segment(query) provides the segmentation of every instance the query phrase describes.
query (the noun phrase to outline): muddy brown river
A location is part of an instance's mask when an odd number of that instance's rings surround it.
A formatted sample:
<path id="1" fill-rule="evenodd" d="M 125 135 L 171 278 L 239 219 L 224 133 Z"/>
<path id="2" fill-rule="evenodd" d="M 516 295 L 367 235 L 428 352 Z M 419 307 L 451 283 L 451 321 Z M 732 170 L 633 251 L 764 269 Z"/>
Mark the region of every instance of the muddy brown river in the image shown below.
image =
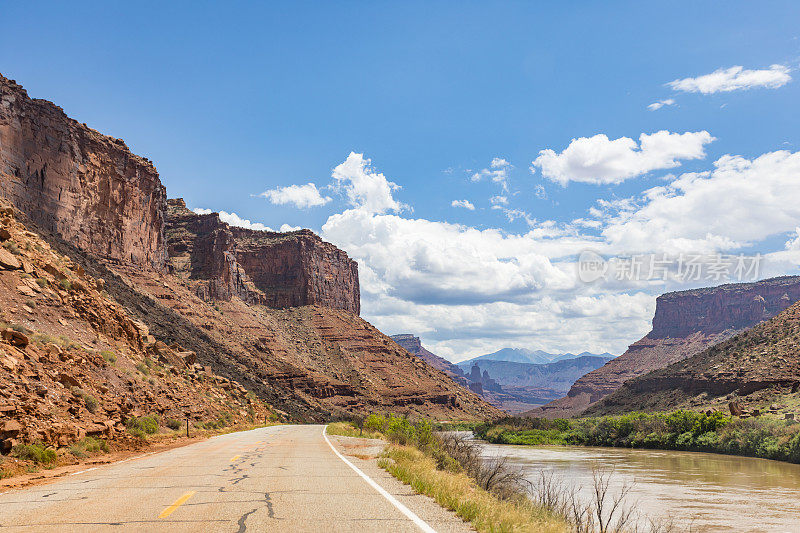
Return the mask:
<path id="1" fill-rule="evenodd" d="M 570 486 L 578 488 L 582 497 L 588 500 L 591 487 L 593 466 L 613 470 L 611 486 L 616 491 L 625 483 L 633 483 L 633 487 L 626 501 L 643 515 L 656 520 L 672 520 L 680 531 L 719 532 L 785 532 L 800 533 L 800 465 L 767 460 L 703 453 L 607 448 L 516 446 L 485 444 L 485 453 L 489 455 L 500 454 L 507 456 L 513 464 L 523 469 L 527 479 L 538 481 L 541 469 L 552 473 Z"/>

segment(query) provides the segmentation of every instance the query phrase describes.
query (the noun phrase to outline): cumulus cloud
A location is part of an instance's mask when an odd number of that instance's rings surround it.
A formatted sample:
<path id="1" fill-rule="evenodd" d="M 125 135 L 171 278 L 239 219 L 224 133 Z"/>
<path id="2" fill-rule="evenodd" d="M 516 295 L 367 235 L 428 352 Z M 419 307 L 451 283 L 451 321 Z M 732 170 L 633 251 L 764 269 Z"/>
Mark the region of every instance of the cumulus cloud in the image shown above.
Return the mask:
<path id="1" fill-rule="evenodd" d="M 671 99 L 665 99 L 652 103 L 647 106 L 648 109 L 654 111 L 659 109 L 665 106 L 671 106 L 676 104 L 675 100 L 670 98 Z"/>
<path id="2" fill-rule="evenodd" d="M 244 219 L 235 213 L 229 213 L 225 211 L 219 211 L 218 214 L 220 220 L 227 223 L 232 226 L 255 230 L 272 231 L 276 231 L 261 223 L 254 223 L 247 219 Z M 204 208 L 195 208 L 191 210 L 198 214 L 210 214 L 214 212 L 212 209 Z"/>
<path id="3" fill-rule="evenodd" d="M 398 212 L 403 209 L 402 204 L 393 198 L 393 192 L 401 188 L 396 184 L 387 180 L 382 173 L 375 172 L 371 165 L 371 160 L 364 158 L 363 154 L 351 152 L 345 161 L 333 169 L 332 176 L 335 181 L 335 188 L 346 195 L 350 205 L 366 212 L 373 213 Z"/>
<path id="4" fill-rule="evenodd" d="M 463 199 L 465 200 L 454 200 L 451 202 L 451 206 L 454 207 L 461 207 L 473 211 L 475 210 L 475 205 L 468 201 L 469 200 Z"/>
<path id="5" fill-rule="evenodd" d="M 681 160 L 703 159 L 705 155 L 704 146 L 715 139 L 707 131 L 691 132 L 680 134 L 663 130 L 652 134 L 640 134 L 638 145 L 633 139 L 627 137 L 611 140 L 604 134 L 573 139 L 563 151 L 558 153 L 551 149 L 540 150 L 538 158 L 532 162 L 532 171 L 539 167 L 544 177 L 565 186 L 571 181 L 595 184 L 617 184 L 627 179 L 643 175 L 655 170 L 679 167 Z"/>
<path id="6" fill-rule="evenodd" d="M 600 206 L 608 213 L 602 233 L 610 246 L 628 251 L 696 252 L 739 249 L 772 236 L 794 230 L 800 217 L 800 204 L 786 199 L 800 198 L 800 152 L 777 151 L 764 154 L 752 160 L 737 156 L 726 155 L 715 161 L 713 171 L 683 174 L 666 185 L 649 189 L 637 198 L 631 198 Z"/>
<path id="7" fill-rule="evenodd" d="M 719 92 L 728 92 L 761 87 L 768 88 L 779 88 L 791 81 L 790 69 L 784 65 L 774 64 L 767 69 L 755 70 L 747 70 L 740 66 L 735 66 L 725 69 L 719 69 L 711 73 L 692 78 L 677 79 L 667 84 L 676 91 L 706 94 L 713 94 Z"/>
<path id="8" fill-rule="evenodd" d="M 504 158 L 494 157 L 490 163 L 489 167 L 473 173 L 470 177 L 471 181 L 477 182 L 484 179 L 488 179 L 495 183 L 498 183 L 504 191 L 508 191 L 508 180 L 513 166 Z"/>
<path id="9" fill-rule="evenodd" d="M 331 198 L 322 196 L 314 183 L 309 183 L 304 185 L 292 185 L 283 187 L 279 187 L 262 192 L 258 196 L 268 199 L 272 204 L 283 205 L 291 204 L 300 209 L 324 205 L 331 201 Z"/>

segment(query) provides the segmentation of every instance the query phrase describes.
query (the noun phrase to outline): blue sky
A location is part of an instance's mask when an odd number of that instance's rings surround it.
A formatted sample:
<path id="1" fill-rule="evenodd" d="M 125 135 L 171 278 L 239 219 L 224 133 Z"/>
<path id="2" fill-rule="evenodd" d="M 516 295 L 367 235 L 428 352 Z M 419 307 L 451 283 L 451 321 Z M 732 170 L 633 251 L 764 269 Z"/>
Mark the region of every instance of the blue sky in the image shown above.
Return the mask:
<path id="1" fill-rule="evenodd" d="M 183 196 L 191 207 L 225 211 L 272 228 L 303 226 L 320 232 L 360 261 L 364 290 L 364 316 L 387 333 L 417 332 L 432 349 L 455 360 L 512 345 L 556 351 L 620 351 L 647 331 L 655 296 L 668 289 L 715 284 L 704 280 L 580 285 L 566 279 L 581 248 L 597 249 L 605 258 L 628 253 L 777 253 L 766 274 L 797 273 L 792 246 L 798 214 L 790 209 L 796 165 L 794 158 L 762 159 L 746 176 L 737 160 L 714 167 L 727 154 L 752 161 L 767 153 L 798 151 L 800 31 L 800 4 L 793 2 L 554 3 L 423 2 L 222 4 L 193 2 L 123 4 L 43 2 L 0 4 L 5 23 L 0 38 L 0 73 L 21 83 L 32 96 L 53 100 L 73 117 L 109 135 L 124 138 L 132 150 L 154 160 L 171 197 Z M 280 187 L 313 183 L 323 205 L 278 204 Z M 732 224 L 706 208 L 716 183 L 728 212 L 742 213 Z M 649 154 L 641 155 L 640 134 L 668 134 Z M 755 191 L 784 190 L 785 194 L 751 200 L 748 185 Z M 687 172 L 710 172 L 717 168 L 720 174 L 678 181 Z M 655 201 L 642 192 L 675 183 Z M 690 190 L 708 193 L 692 201 L 672 201 Z M 573 139 L 606 135 L 574 146 L 576 152 L 563 155 Z M 737 66 L 743 67 L 708 80 L 698 77 Z M 729 228 L 757 218 L 756 230 Z M 675 102 L 652 111 L 647 105 L 670 98 Z M 588 214 L 602 200 L 612 212 Z M 542 150 L 552 150 L 552 157 L 532 166 Z M 604 168 L 591 166 L 591 154 L 603 156 Z M 786 182 L 757 184 L 778 175 Z M 669 81 L 695 79 L 673 89 Z M 451 205 L 466 199 L 475 209 Z"/>

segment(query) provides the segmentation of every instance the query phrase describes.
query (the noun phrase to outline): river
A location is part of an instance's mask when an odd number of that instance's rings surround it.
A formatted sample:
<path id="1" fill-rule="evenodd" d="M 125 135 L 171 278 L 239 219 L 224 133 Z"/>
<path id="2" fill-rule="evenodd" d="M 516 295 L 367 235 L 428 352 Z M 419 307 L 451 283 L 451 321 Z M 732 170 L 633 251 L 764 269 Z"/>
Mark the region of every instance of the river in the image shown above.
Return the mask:
<path id="1" fill-rule="evenodd" d="M 611 488 L 617 492 L 624 483 L 632 483 L 633 487 L 626 501 L 643 515 L 656 520 L 672 520 L 679 531 L 720 532 L 800 532 L 800 465 L 767 460 L 705 453 L 609 448 L 520 446 L 485 444 L 484 455 L 501 454 L 507 456 L 512 464 L 523 469 L 526 477 L 533 482 L 537 481 L 542 470 L 555 475 L 568 485 L 576 488 L 587 502 L 593 483 L 593 465 L 607 470 L 613 469 Z"/>

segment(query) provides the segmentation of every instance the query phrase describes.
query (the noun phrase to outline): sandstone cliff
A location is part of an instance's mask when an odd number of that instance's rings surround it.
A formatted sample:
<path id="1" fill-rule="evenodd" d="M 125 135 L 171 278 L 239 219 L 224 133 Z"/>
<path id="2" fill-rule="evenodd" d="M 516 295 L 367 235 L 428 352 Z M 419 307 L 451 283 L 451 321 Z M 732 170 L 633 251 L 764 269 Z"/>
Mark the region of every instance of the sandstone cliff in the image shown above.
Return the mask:
<path id="1" fill-rule="evenodd" d="M 626 382 L 617 390 L 592 406 L 585 413 L 589 415 L 615 414 L 635 410 L 667 410 L 676 408 L 709 409 L 748 416 L 770 411 L 779 415 L 787 409 L 796 408 L 800 386 L 800 359 L 797 348 L 800 337 L 800 302 L 765 322 L 761 323 L 690 357 Z"/>
<path id="2" fill-rule="evenodd" d="M 657 299 L 652 331 L 640 340 L 632 344 L 624 354 L 577 380 L 570 389 L 567 396 L 525 413 L 524 416 L 542 416 L 550 418 L 577 415 L 602 398 L 618 389 L 624 382 L 691 356 L 714 344 L 729 338 L 742 330 L 755 325 L 776 315 L 800 299 L 800 276 L 786 276 L 752 283 L 734 284 L 664 294 Z"/>
<path id="3" fill-rule="evenodd" d="M 458 366 L 445 359 L 434 354 L 423 347 L 420 338 L 411 334 L 400 334 L 390 336 L 395 342 L 410 353 L 422 359 L 435 368 L 444 372 L 452 378 L 463 385 L 468 386 L 469 382 L 464 376 L 464 374 Z"/>
<path id="4" fill-rule="evenodd" d="M 283 233 L 250 230 L 231 226 L 221 221 L 216 213 L 200 215 L 188 210 L 182 199 L 168 200 L 166 227 L 170 272 L 190 281 L 198 295 L 207 300 L 215 299 L 228 300 L 235 295 L 247 302 L 280 308 L 314 305 L 346 310 L 358 315 L 360 311 L 360 294 L 357 263 L 349 258 L 345 252 L 322 240 L 311 231 L 305 230 Z"/>
<path id="5" fill-rule="evenodd" d="M 1 208 L 0 229 L 0 332 L 0 453 L 6 454 L 19 442 L 38 442 L 55 446 L 68 446 L 88 436 L 114 439 L 115 446 L 127 444 L 136 448 L 144 444 L 127 431 L 126 423 L 134 417 L 153 415 L 164 425 L 190 418 L 194 433 L 200 428 L 224 418 L 226 424 L 259 422 L 272 413 L 269 406 L 253 397 L 238 383 L 215 373 L 207 366 L 197 365 L 196 354 L 175 344 L 168 345 L 105 293 L 105 282 L 86 273 L 80 264 L 54 250 L 48 243 L 16 220 L 10 208 Z"/>
<path id="6" fill-rule="evenodd" d="M 320 420 L 380 410 L 451 419 L 476 419 L 496 416 L 501 413 L 439 371 L 406 352 L 358 315 L 360 306 L 357 265 L 343 252 L 307 230 L 283 233 L 251 231 L 227 226 L 215 215 L 195 215 L 178 200 L 167 205 L 165 191 L 151 162 L 130 153 L 123 142 L 100 134 L 72 120 L 52 103 L 30 99 L 21 87 L 0 76 L 0 194 L 10 201 L 70 266 L 95 280 L 93 297 L 109 304 L 129 318 L 120 324 L 137 324 L 149 332 L 147 341 L 134 339 L 129 363 L 157 358 L 177 369 L 164 377 L 171 387 L 122 379 L 141 405 L 171 406 L 193 396 L 181 379 L 222 382 L 224 390 L 249 391 L 298 420 Z M 97 370 L 97 356 L 71 359 L 77 373 L 91 377 L 92 384 L 111 374 Z M 29 364 L 18 365 L 16 354 L 6 364 L 23 372 L 15 392 L 28 398 L 31 392 Z M 12 250 L 0 250 L 0 268 L 23 269 Z M 96 310 L 80 308 L 92 328 L 108 337 Z M 69 305 L 62 292 L 48 293 L 54 307 Z M 27 408 L 14 412 L 24 426 L 33 423 Z M 43 264 L 41 268 L 59 283 L 61 269 Z M 193 361 L 184 369 L 178 352 L 193 352 Z M 6 276 L 0 289 L 14 289 L 20 280 Z M 201 401 L 209 415 L 220 405 Z M 42 277 L 35 266 L 26 276 Z M 28 281 L 22 291 L 37 291 Z M 42 357 L 35 347 L 30 356 Z M 119 412 L 119 424 L 128 415 Z"/>
<path id="7" fill-rule="evenodd" d="M 66 116 L 62 109 L 48 101 L 29 98 L 23 87 L 0 75 L 0 195 L 9 200 L 42 230 L 52 233 L 99 257 L 158 270 L 165 266 L 166 252 L 163 233 L 166 193 L 155 168 L 149 160 L 132 154 L 122 140 L 105 136 Z"/>

